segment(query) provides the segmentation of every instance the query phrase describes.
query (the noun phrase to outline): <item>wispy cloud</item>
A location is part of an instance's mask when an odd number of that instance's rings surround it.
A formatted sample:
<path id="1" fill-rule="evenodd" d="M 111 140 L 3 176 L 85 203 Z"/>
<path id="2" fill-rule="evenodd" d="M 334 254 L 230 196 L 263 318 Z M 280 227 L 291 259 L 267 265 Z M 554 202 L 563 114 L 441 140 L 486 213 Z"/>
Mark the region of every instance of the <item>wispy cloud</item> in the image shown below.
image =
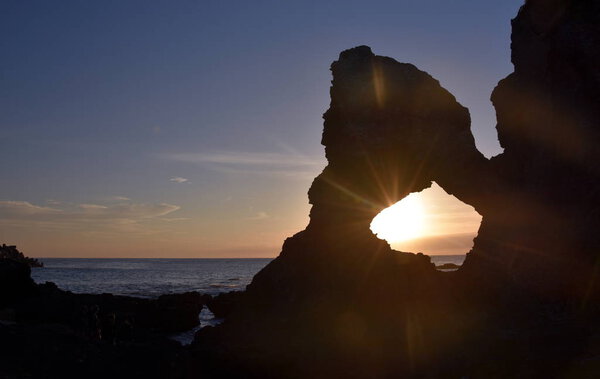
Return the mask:
<path id="1" fill-rule="evenodd" d="M 169 179 L 169 181 L 179 183 L 183 183 L 188 182 L 188 179 L 186 178 L 181 177 L 177 176 L 179 177 L 173 177 Z"/>
<path id="2" fill-rule="evenodd" d="M 162 220 L 162 217 L 179 210 L 179 206 L 165 203 L 151 204 L 138 203 L 98 204 L 85 203 L 81 204 L 70 204 L 66 203 L 51 208 L 37 205 L 24 201 L 0 201 L 0 225 L 9 226 L 59 228 L 90 228 L 95 229 L 109 227 L 116 229 L 124 225 L 134 225 L 153 220 Z"/>
<path id="3" fill-rule="evenodd" d="M 111 201 L 130 201 L 131 199 L 127 197 L 123 196 L 113 196 L 108 199 Z"/>
<path id="4" fill-rule="evenodd" d="M 168 218 L 162 217 L 161 220 L 164 221 L 168 222 L 185 221 L 189 220 L 191 219 L 186 217 L 172 218 Z"/>
<path id="5" fill-rule="evenodd" d="M 211 153 L 192 153 L 174 154 L 169 157 L 174 160 L 192 163 L 209 163 L 235 165 L 253 165 L 278 167 L 313 166 L 322 163 L 306 156 L 277 153 L 255 153 L 233 152 L 213 152 Z"/>
<path id="6" fill-rule="evenodd" d="M 0 219 L 5 218 L 15 218 L 37 216 L 50 216 L 59 214 L 62 212 L 59 209 L 35 205 L 28 202 L 22 201 L 0 201 Z"/>
<path id="7" fill-rule="evenodd" d="M 266 219 L 270 217 L 266 212 L 262 211 L 260 211 L 253 215 L 248 218 L 250 220 L 262 220 Z"/>
<path id="8" fill-rule="evenodd" d="M 79 204 L 78 206 L 82 209 L 88 211 L 92 211 L 104 210 L 108 208 L 107 206 L 95 204 Z"/>
<path id="9" fill-rule="evenodd" d="M 265 152 L 246 152 L 224 151 L 214 151 L 212 152 L 167 154 L 165 157 L 169 160 L 200 165 L 222 172 L 231 173 L 252 173 L 282 175 L 289 175 L 308 174 L 313 176 L 326 165 L 324 158 L 305 155 L 292 152 L 283 153 Z"/>

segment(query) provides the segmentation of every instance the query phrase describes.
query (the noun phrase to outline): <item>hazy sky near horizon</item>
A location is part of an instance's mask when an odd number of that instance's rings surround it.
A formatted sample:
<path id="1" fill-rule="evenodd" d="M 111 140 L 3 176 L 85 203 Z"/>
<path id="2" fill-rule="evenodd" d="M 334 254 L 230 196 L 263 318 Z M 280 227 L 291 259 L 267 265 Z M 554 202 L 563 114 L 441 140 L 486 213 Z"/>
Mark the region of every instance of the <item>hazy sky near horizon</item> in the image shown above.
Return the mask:
<path id="1" fill-rule="evenodd" d="M 510 19 L 515 16 L 523 0 L 269 1 L 113 0 L 91 1 L 45 1 L 7 0 L 0 2 L 0 140 L 2 144 L 0 199 L 0 243 L 15 244 L 29 256 L 133 257 L 276 257 L 284 239 L 303 229 L 308 221 L 307 189 L 326 163 L 321 143 L 322 115 L 329 105 L 330 65 L 342 50 L 362 44 L 370 45 L 375 53 L 411 63 L 435 77 L 470 111 L 477 147 L 488 157 L 501 152 L 495 134 L 495 115 L 488 97 L 498 81 L 512 71 L 510 60 Z"/>

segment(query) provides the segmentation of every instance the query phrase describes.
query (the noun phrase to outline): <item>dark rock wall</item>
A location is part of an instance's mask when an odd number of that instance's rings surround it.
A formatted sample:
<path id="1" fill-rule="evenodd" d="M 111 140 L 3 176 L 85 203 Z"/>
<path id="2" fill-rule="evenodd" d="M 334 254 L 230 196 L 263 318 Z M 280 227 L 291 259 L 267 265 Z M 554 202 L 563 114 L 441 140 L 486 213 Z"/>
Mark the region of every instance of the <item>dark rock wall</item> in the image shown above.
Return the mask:
<path id="1" fill-rule="evenodd" d="M 491 159 L 490 171 L 502 185 L 497 189 L 499 200 L 475 207 L 484 217 L 473 251 L 466 259 L 465 268 L 486 273 L 498 267 L 516 284 L 549 296 L 558 295 L 582 299 L 589 295 L 596 280 L 600 243 L 599 193 L 600 91 L 600 14 L 598 1 L 528 1 L 512 22 L 512 61 L 516 70 L 499 83 L 491 97 L 496 110 L 498 138 L 505 152 Z"/>

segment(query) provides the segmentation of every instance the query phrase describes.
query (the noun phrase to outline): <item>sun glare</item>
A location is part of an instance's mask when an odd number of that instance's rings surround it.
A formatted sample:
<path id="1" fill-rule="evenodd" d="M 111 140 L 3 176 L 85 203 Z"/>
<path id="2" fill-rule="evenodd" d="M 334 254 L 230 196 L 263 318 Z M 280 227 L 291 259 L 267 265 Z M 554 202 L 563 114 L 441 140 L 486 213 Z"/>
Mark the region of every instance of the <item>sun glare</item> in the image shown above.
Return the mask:
<path id="1" fill-rule="evenodd" d="M 371 224 L 371 229 L 380 239 L 384 239 L 391 243 L 401 242 L 421 237 L 424 231 L 425 217 L 424 208 L 421 199 L 416 193 L 412 193 L 400 201 L 379 213 L 373 220 Z"/>
<path id="2" fill-rule="evenodd" d="M 454 196 L 448 194 L 434 182 L 431 187 L 418 193 L 413 193 L 395 204 L 381 211 L 373 220 L 371 224 L 371 230 L 378 238 L 386 240 L 392 248 L 399 251 L 420 252 L 431 255 L 448 254 L 464 254 L 470 250 L 473 245 L 473 239 L 477 234 L 482 218 L 472 207 L 462 202 Z"/>

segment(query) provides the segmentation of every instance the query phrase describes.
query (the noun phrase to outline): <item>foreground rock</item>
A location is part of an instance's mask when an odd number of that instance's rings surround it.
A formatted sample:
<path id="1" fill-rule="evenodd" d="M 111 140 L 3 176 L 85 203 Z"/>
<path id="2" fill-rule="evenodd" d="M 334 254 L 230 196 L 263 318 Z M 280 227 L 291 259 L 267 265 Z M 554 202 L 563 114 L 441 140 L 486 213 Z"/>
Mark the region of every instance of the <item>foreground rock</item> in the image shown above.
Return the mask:
<path id="1" fill-rule="evenodd" d="M 451 263 L 444 263 L 446 264 L 438 265 L 437 264 L 436 269 L 441 270 L 456 270 L 460 268 L 460 265 L 458 265 Z"/>
<path id="2" fill-rule="evenodd" d="M 530 1 L 525 4 L 513 22 L 512 46 L 515 72 L 499 83 L 491 98 L 497 111 L 499 139 L 506 152 L 488 161 L 477 151 L 470 129 L 469 113 L 435 79 L 411 65 L 373 54 L 366 45 L 344 51 L 332 66 L 331 106 L 324 116 L 323 142 L 328 164 L 309 189 L 310 222 L 305 230 L 286 240 L 280 256 L 257 274 L 245 293 L 228 300 L 225 324 L 198 332 L 194 347 L 197 360 L 214 375 L 225 377 L 415 377 L 422 378 L 595 377 L 600 371 L 600 292 L 599 288 L 600 228 L 600 72 L 600 8 L 597 1 Z M 455 272 L 438 272 L 426 256 L 395 252 L 371 233 L 368 225 L 378 212 L 412 192 L 428 188 L 433 181 L 483 215 L 481 230 L 462 268 Z"/>
<path id="3" fill-rule="evenodd" d="M 219 319 L 228 317 L 231 313 L 237 306 L 238 302 L 243 298 L 244 294 L 240 291 L 233 291 L 231 292 L 223 293 L 211 298 L 207 301 L 206 305 L 216 318 L 220 318 Z"/>
<path id="4" fill-rule="evenodd" d="M 156 299 L 146 299 L 104 294 L 100 295 L 76 294 L 61 290 L 52 283 L 37 285 L 31 280 L 29 265 L 11 260 L 0 260 L 0 349 L 1 364 L 0 377 L 73 377 L 104 378 L 109 377 L 180 378 L 188 376 L 188 355 L 186 349 L 168 338 L 170 334 L 189 330 L 198 325 L 198 315 L 208 298 L 196 292 L 163 295 Z"/>
<path id="5" fill-rule="evenodd" d="M 0 259 L 0 309 L 21 299 L 29 297 L 36 293 L 37 289 L 30 275 L 31 271 L 30 267 L 26 263 L 20 262 L 10 259 Z"/>
<path id="6" fill-rule="evenodd" d="M 43 267 L 43 263 L 36 259 L 27 257 L 14 246 L 8 246 L 3 243 L 0 247 L 0 260 L 6 259 L 24 263 L 31 267 Z"/>

